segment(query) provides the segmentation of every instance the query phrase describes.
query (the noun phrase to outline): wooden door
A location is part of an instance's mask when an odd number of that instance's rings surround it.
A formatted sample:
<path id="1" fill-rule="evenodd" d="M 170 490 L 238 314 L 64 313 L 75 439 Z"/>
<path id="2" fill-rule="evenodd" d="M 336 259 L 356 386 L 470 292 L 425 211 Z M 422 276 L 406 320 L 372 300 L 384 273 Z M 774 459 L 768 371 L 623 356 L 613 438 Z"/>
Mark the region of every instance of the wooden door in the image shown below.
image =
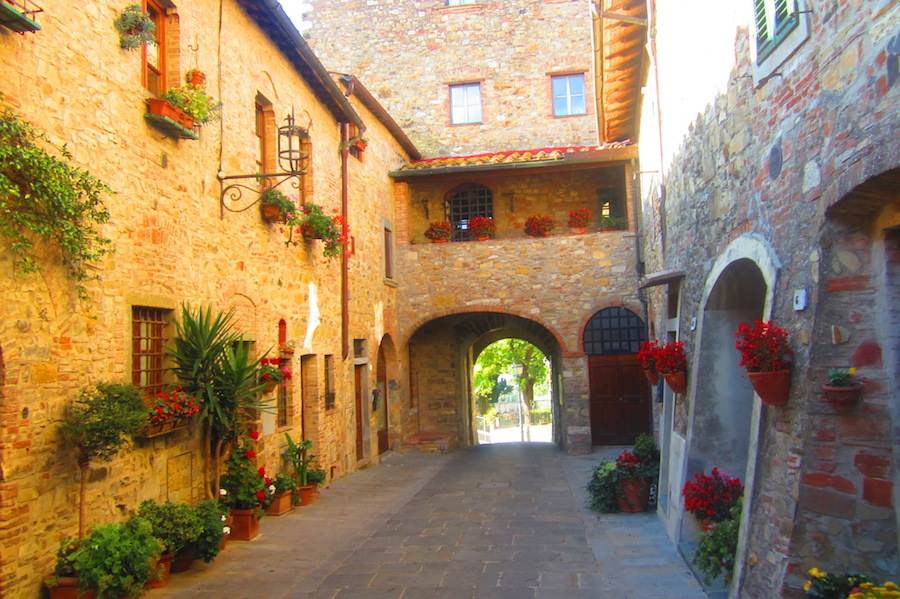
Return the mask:
<path id="1" fill-rule="evenodd" d="M 354 370 L 355 374 L 355 409 L 356 431 L 356 456 L 358 461 L 364 459 L 363 424 L 363 380 L 364 366 L 356 366 Z"/>
<path id="2" fill-rule="evenodd" d="M 623 355 L 589 355 L 590 418 L 593 445 L 619 445 L 632 444 L 638 434 L 650 432 L 650 389 L 635 354 Z"/>

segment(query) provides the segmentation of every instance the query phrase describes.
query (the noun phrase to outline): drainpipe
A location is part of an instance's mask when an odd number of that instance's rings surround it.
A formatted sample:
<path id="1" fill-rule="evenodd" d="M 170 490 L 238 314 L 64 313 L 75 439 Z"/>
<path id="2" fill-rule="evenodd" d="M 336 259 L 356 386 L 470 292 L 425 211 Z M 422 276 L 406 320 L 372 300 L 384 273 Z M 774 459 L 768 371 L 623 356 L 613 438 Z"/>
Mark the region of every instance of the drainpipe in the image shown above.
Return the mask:
<path id="1" fill-rule="evenodd" d="M 349 186 L 348 164 L 349 156 L 349 124 L 345 122 L 340 124 L 341 138 L 340 148 L 341 158 L 341 205 L 342 227 L 342 237 L 345 241 L 341 254 L 341 319 L 342 351 L 343 359 L 347 359 L 349 355 L 349 275 L 348 234 L 349 230 L 348 223 L 348 208 Z"/>

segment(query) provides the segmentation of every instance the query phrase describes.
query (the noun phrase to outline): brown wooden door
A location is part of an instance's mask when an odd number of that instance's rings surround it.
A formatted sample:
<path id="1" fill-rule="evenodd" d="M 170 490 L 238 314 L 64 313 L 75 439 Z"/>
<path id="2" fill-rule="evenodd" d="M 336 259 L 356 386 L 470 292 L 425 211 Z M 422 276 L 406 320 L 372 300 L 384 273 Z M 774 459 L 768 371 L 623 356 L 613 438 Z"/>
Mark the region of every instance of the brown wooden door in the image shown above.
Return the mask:
<path id="1" fill-rule="evenodd" d="M 354 370 L 355 372 L 355 409 L 356 431 L 356 454 L 357 460 L 362 460 L 364 456 L 363 429 L 363 395 L 362 380 L 364 366 L 356 366 Z"/>
<path id="2" fill-rule="evenodd" d="M 589 355 L 590 413 L 592 440 L 593 445 L 632 444 L 638 434 L 650 432 L 650 390 L 635 353 L 625 355 Z"/>

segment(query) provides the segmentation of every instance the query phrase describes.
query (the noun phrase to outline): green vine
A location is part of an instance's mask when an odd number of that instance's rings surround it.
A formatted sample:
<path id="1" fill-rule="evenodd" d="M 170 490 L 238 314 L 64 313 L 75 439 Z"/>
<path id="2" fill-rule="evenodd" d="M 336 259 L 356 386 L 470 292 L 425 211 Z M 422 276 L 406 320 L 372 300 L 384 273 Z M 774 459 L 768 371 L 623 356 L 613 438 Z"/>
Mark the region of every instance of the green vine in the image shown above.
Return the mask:
<path id="1" fill-rule="evenodd" d="M 111 241 L 96 230 L 96 225 L 108 222 L 109 214 L 100 196 L 111 191 L 104 183 L 84 170 L 69 164 L 72 157 L 64 145 L 58 149 L 59 156 L 54 156 L 42 147 L 50 145 L 48 138 L 29 123 L 19 118 L 7 107 L 0 114 L 0 232 L 13 256 L 14 270 L 23 273 L 32 273 L 41 270 L 33 251 L 36 240 L 55 243 L 60 249 L 69 277 L 75 281 L 79 297 L 86 298 L 84 282 L 97 277 L 88 274 L 88 265 L 112 251 Z"/>

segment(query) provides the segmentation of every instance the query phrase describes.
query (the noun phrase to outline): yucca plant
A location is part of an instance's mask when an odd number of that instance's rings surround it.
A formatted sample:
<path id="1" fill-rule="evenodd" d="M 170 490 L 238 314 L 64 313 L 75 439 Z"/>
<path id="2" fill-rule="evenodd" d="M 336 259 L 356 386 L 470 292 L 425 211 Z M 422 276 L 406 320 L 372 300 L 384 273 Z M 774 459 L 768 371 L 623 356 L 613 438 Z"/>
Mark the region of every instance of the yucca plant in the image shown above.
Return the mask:
<path id="1" fill-rule="evenodd" d="M 259 399 L 265 386 L 258 383 L 256 375 L 260 360 L 251 358 L 249 348 L 233 325 L 233 312 L 214 313 L 213 309 L 200 307 L 195 311 L 185 305 L 182 309 L 181 322 L 177 323 L 174 344 L 168 353 L 175 364 L 174 371 L 185 391 L 201 399 L 200 421 L 203 432 L 204 481 L 207 498 L 217 498 L 223 458 L 233 444 L 245 420 L 255 411 L 266 411 L 271 409 L 268 403 Z M 213 481 L 209 480 L 209 465 L 212 465 Z"/>

